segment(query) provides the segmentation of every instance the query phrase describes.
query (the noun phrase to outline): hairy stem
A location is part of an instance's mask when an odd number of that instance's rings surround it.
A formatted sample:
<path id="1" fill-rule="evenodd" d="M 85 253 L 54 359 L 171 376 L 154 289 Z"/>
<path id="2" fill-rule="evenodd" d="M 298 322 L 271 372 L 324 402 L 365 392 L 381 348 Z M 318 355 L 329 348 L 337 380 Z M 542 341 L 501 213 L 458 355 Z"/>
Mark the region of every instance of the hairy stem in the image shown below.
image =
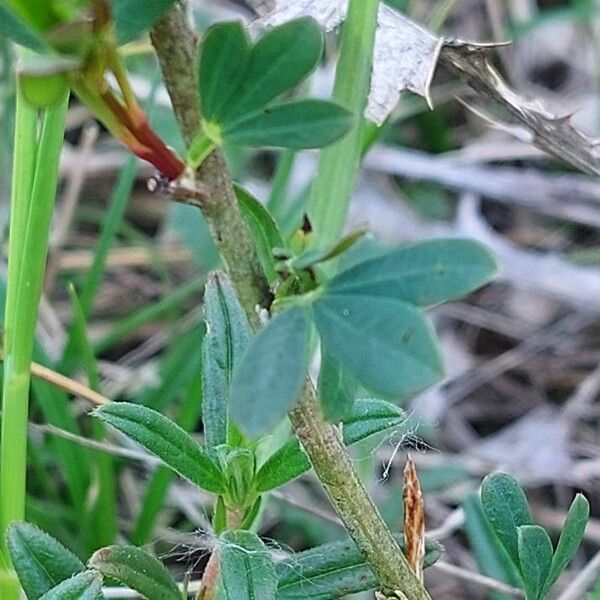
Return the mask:
<path id="1" fill-rule="evenodd" d="M 411 600 L 425 600 L 429 597 L 409 568 L 405 558 L 355 472 L 350 459 L 335 427 L 325 422 L 321 414 L 313 386 L 307 381 L 299 400 L 289 416 L 296 434 L 306 451 L 336 511 L 370 564 L 384 592 L 400 590 Z M 255 306 L 265 305 L 269 290 L 248 228 L 239 210 L 228 169 L 220 153 L 215 152 L 204 162 L 196 176 L 210 191 L 210 199 L 202 203 L 203 212 L 211 228 L 249 318 L 255 329 L 260 325 Z M 158 54 L 167 87 L 185 139 L 189 145 L 200 129 L 200 119 L 195 70 L 196 40 L 188 25 L 182 7 L 174 7 L 152 32 L 151 37 Z"/>

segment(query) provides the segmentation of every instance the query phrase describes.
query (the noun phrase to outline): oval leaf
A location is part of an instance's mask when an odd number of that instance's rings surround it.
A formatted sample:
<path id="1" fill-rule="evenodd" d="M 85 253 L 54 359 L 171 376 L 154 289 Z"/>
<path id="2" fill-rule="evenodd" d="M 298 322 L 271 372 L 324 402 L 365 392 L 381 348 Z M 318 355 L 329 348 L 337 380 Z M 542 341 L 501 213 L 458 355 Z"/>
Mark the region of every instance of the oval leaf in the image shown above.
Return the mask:
<path id="1" fill-rule="evenodd" d="M 367 389 L 383 396 L 393 397 L 415 393 L 440 379 L 444 375 L 441 359 L 433 330 L 425 315 L 416 307 L 393 298 L 332 293 L 327 290 L 313 305 L 315 320 L 323 342 L 333 356 Z"/>
<path id="2" fill-rule="evenodd" d="M 515 566 L 519 569 L 518 527 L 531 524 L 532 520 L 525 495 L 515 478 L 503 473 L 497 473 L 488 476 L 483 480 L 481 488 L 481 500 L 484 512 L 495 534 L 502 544 Z"/>
<path id="3" fill-rule="evenodd" d="M 267 32 L 253 47 L 245 76 L 235 95 L 227 105 L 227 110 L 221 116 L 220 123 L 224 128 L 240 115 L 247 115 L 261 109 L 273 99 L 294 87 L 314 69 L 322 55 L 323 47 L 323 33 L 316 21 L 311 18 L 306 17 L 290 21 Z"/>
<path id="4" fill-rule="evenodd" d="M 100 572 L 90 570 L 86 570 L 64 581 L 43 595 L 39 600 L 103 600 L 102 592 L 103 578 Z"/>
<path id="5" fill-rule="evenodd" d="M 260 436 L 271 430 L 289 411 L 297 398 L 307 371 L 309 359 L 311 325 L 306 310 L 299 307 L 294 307 L 274 317 L 256 336 L 244 355 L 240 364 L 235 367 L 231 390 L 230 407 L 231 415 L 242 432 L 250 436 Z"/>
<path id="6" fill-rule="evenodd" d="M 222 122 L 223 112 L 225 112 L 233 95 L 244 77 L 247 70 L 251 47 L 249 38 L 242 23 L 237 22 L 220 23 L 212 27 L 206 32 L 200 49 L 199 68 L 199 81 L 202 115 L 207 121 L 217 123 Z"/>
<path id="7" fill-rule="evenodd" d="M 162 563 L 152 556 L 137 547 L 131 546 L 118 546 L 114 545 L 103 548 L 94 553 L 88 562 L 89 567 L 98 571 L 106 577 L 114 579 L 135 591 L 147 600 L 181 600 L 182 595 L 169 573 Z"/>
<path id="8" fill-rule="evenodd" d="M 357 388 L 356 381 L 344 367 L 326 349 L 322 344 L 321 351 L 321 365 L 318 383 L 319 397 L 324 417 L 332 423 L 338 423 L 352 414 Z"/>
<path id="9" fill-rule="evenodd" d="M 227 406 L 229 394 L 229 386 L 234 366 L 241 358 L 252 338 L 252 331 L 235 289 L 229 277 L 223 271 L 216 271 L 209 274 L 206 286 L 204 300 L 204 315 L 207 325 L 207 331 L 203 343 L 203 395 L 202 414 L 206 444 L 209 450 L 227 442 Z"/>
<path id="10" fill-rule="evenodd" d="M 471 292 L 489 281 L 496 272 L 496 264 L 489 252 L 478 242 L 465 239 L 440 239 L 422 242 L 406 247 L 400 248 L 360 263 L 334 277 L 327 286 L 331 293 L 354 294 L 390 297 L 420 306 L 431 306 L 461 297 Z"/>
<path id="11" fill-rule="evenodd" d="M 263 543 L 253 532 L 239 530 L 225 532 L 220 538 L 222 544 L 219 549 L 220 563 L 220 570 L 218 600 L 275 600 L 277 585 L 274 564 L 267 549 Z"/>
<path id="12" fill-rule="evenodd" d="M 118 41 L 120 44 L 124 44 L 135 39 L 148 30 L 157 22 L 158 22 L 167 11 L 175 2 L 175 0 L 153 0 L 150 2 L 146 2 L 141 6 L 139 0 L 110 0 L 113 19 L 117 33 Z"/>
<path id="13" fill-rule="evenodd" d="M 341 541 L 322 545 L 306 551 L 298 553 L 287 559 L 276 564 L 276 571 L 278 583 L 277 600 L 333 600 L 345 597 L 350 594 L 376 589 L 379 584 L 353 541 Z M 436 562 L 441 552 L 440 544 L 427 542 L 425 550 L 424 566 L 428 567 Z M 403 547 L 403 536 L 395 534 L 396 541 Z"/>
<path id="14" fill-rule="evenodd" d="M 139 405 L 123 402 L 113 402 L 94 411 L 95 416 L 118 430 L 158 457 L 168 466 L 180 475 L 201 488 L 216 493 L 221 493 L 225 491 L 224 479 L 221 471 L 206 452 L 180 427 L 172 421 L 154 410 Z"/>
<path id="15" fill-rule="evenodd" d="M 14 523 L 7 530 L 7 543 L 12 562 L 21 584 L 29 600 L 36 600 L 63 581 L 80 572 L 85 571 L 85 566 L 79 558 L 52 537 L 35 526 L 28 523 Z"/>
<path id="16" fill-rule="evenodd" d="M 221 133 L 224 144 L 258 147 L 279 147 L 297 150 L 324 147 L 338 140 L 348 132 L 353 122 L 352 114 L 342 107 L 334 103 L 322 100 L 312 100 L 308 99 L 283 103 L 266 108 L 263 112 L 252 114 L 222 129 Z"/>
<path id="17" fill-rule="evenodd" d="M 578 493 L 571 505 L 553 557 L 551 566 L 543 592 L 542 598 L 549 592 L 552 586 L 567 566 L 576 553 L 583 538 L 589 515 L 589 503 L 583 495 Z"/>
<path id="18" fill-rule="evenodd" d="M 472 555 L 475 559 L 481 573 L 497 580 L 521 588 L 522 580 L 517 568 L 512 562 L 507 553 L 496 537 L 483 510 L 479 495 L 473 493 L 468 494 L 463 504 L 465 518 L 465 529 Z M 509 600 L 509 596 L 499 595 L 497 600 Z"/>
<path id="19" fill-rule="evenodd" d="M 552 559 L 553 550 L 551 541 L 546 531 L 538 525 L 525 525 L 518 528 L 518 548 L 521 572 L 527 597 L 527 600 L 541 600 L 543 588 L 548 576 Z"/>

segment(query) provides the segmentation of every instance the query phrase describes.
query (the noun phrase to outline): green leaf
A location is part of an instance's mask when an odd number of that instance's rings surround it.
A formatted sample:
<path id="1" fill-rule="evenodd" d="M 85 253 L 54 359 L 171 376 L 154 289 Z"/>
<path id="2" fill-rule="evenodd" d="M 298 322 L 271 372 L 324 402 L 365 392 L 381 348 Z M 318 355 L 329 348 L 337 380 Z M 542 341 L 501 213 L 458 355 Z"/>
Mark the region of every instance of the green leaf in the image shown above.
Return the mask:
<path id="1" fill-rule="evenodd" d="M 80 572 L 85 570 L 85 565 L 70 551 L 52 537 L 35 526 L 28 523 L 14 523 L 9 528 L 7 534 L 7 542 L 12 562 L 21 584 L 29 600 L 36 600 L 63 581 Z"/>
<path id="2" fill-rule="evenodd" d="M 324 416 L 329 422 L 338 423 L 352 414 L 357 388 L 355 380 L 337 360 L 326 349 L 322 344 L 321 351 L 321 365 L 318 383 L 319 397 Z"/>
<path id="3" fill-rule="evenodd" d="M 523 525 L 518 528 L 518 549 L 521 572 L 527 597 L 527 600 L 540 600 L 542 597 L 541 593 L 549 573 L 553 550 L 551 541 L 547 533 L 540 525 Z"/>
<path id="4" fill-rule="evenodd" d="M 321 100 L 308 99 L 282 103 L 271 106 L 258 113 L 251 113 L 244 118 L 225 125 L 221 131 L 223 144 L 259 147 L 279 147 L 297 150 L 324 147 L 338 140 L 349 131 L 353 121 L 353 115 L 342 107 L 332 102 Z"/>
<path id="5" fill-rule="evenodd" d="M 498 473 L 487 476 L 483 481 L 481 488 L 481 499 L 484 512 L 494 532 L 515 565 L 519 568 L 518 530 L 520 526 L 532 524 L 532 520 L 525 495 L 515 478 L 503 473 Z"/>
<path id="6" fill-rule="evenodd" d="M 570 507 L 553 557 L 549 573 L 543 591 L 542 598 L 548 593 L 553 585 L 575 555 L 583 538 L 589 515 L 589 503 L 583 495 L 577 494 Z"/>
<path id="7" fill-rule="evenodd" d="M 294 307 L 275 317 L 257 334 L 239 364 L 235 367 L 231 390 L 230 407 L 231 415 L 242 432 L 252 437 L 260 436 L 270 431 L 285 415 L 291 408 L 297 398 L 307 371 L 309 359 L 311 324 L 306 310 L 299 307 Z"/>
<path id="8" fill-rule="evenodd" d="M 251 47 L 249 38 L 242 23 L 238 22 L 227 22 L 218 24 L 208 29 L 204 37 L 200 48 L 199 69 L 199 82 L 202 114 L 204 119 L 209 122 L 220 123 L 238 86 L 246 73 L 250 56 Z"/>
<path id="9" fill-rule="evenodd" d="M 4 6 L 0 4 L 0 37 L 5 37 L 12 40 L 16 43 L 39 53 L 47 52 L 49 48 L 43 39 L 36 30 L 27 24 L 17 15 Z"/>
<path id="10" fill-rule="evenodd" d="M 221 114 L 220 125 L 231 124 L 235 118 L 252 113 L 262 108 L 273 99 L 294 87 L 314 69 L 322 55 L 323 45 L 323 33 L 316 21 L 311 18 L 306 17 L 290 21 L 267 32 L 253 47 L 245 76 L 227 106 L 226 114 Z"/>
<path id="11" fill-rule="evenodd" d="M 175 0 L 153 0 L 150 2 L 146 2 L 141 6 L 139 0 L 110 0 L 112 11 L 113 20 L 115 24 L 119 44 L 124 44 L 135 39 L 148 30 L 157 22 L 158 22 L 167 11 L 175 2 Z"/>
<path id="12" fill-rule="evenodd" d="M 477 494 L 473 493 L 467 496 L 463 504 L 463 509 L 465 517 L 465 528 L 471 552 L 476 561 L 481 573 L 502 582 L 518 587 L 522 586 L 521 578 L 516 566 L 512 562 L 503 546 L 499 542 L 484 514 L 480 499 Z M 494 600 L 513 600 L 513 596 L 497 592 L 493 592 L 490 597 Z"/>
<path id="13" fill-rule="evenodd" d="M 172 421 L 154 410 L 139 405 L 123 402 L 113 402 L 94 411 L 94 415 L 121 432 L 161 459 L 164 463 L 180 475 L 199 487 L 218 494 L 226 491 L 222 472 L 206 452 L 180 427 Z"/>
<path id="14" fill-rule="evenodd" d="M 376 589 L 378 582 L 353 541 L 340 541 L 322 545 L 294 555 L 287 559 L 276 564 L 276 571 L 278 583 L 277 600 L 333 600 L 345 597 L 350 594 Z M 427 542 L 424 563 L 425 567 L 431 566 L 439 558 L 441 551 L 439 544 Z M 399 544 L 403 545 L 403 537 L 396 533 L 395 537 Z"/>
<path id="15" fill-rule="evenodd" d="M 406 419 L 405 411 L 390 403 L 382 400 L 370 399 L 357 399 L 354 404 L 354 408 L 351 416 L 344 420 L 342 429 L 345 445 L 355 444 L 373 435 L 390 429 L 399 427 Z M 258 492 L 264 492 L 281 486 L 298 477 L 311 468 L 310 461 L 295 437 L 286 442 L 268 458 L 258 471 L 255 478 L 255 484 Z"/>
<path id="16" fill-rule="evenodd" d="M 113 545 L 101 549 L 95 552 L 88 562 L 88 566 L 100 572 L 106 577 L 112 578 L 135 591 L 147 600 L 181 600 L 182 595 L 169 573 L 163 564 L 155 558 L 137 547 L 131 546 L 119 546 Z"/>
<path id="17" fill-rule="evenodd" d="M 207 331 L 203 344 L 203 397 L 202 414 L 206 444 L 209 449 L 213 449 L 217 446 L 226 443 L 227 439 L 229 386 L 235 364 L 240 361 L 243 354 L 251 341 L 252 331 L 235 289 L 229 277 L 223 271 L 215 271 L 209 274 L 204 297 L 204 317 L 207 323 Z"/>
<path id="18" fill-rule="evenodd" d="M 221 544 L 219 552 L 220 558 L 220 570 L 218 600 L 275 600 L 277 584 L 273 562 L 265 545 L 255 534 L 248 531 L 226 531 L 220 538 Z"/>
<path id="19" fill-rule="evenodd" d="M 327 285 L 331 293 L 390 297 L 420 306 L 431 306 L 464 296 L 489 281 L 496 271 L 496 265 L 490 253 L 478 242 L 465 239 L 441 239 L 422 242 L 395 250 L 360 263 L 334 277 Z"/>
<path id="20" fill-rule="evenodd" d="M 375 434 L 392 429 L 396 429 L 403 425 L 407 419 L 406 414 L 403 410 L 394 404 L 383 400 L 375 399 L 359 399 L 355 401 L 352 415 L 344 420 L 342 428 L 343 437 L 345 445 L 350 445 L 355 444 Z"/>
<path id="21" fill-rule="evenodd" d="M 274 219 L 265 207 L 249 193 L 239 186 L 235 186 L 235 191 L 241 211 L 249 227 L 256 246 L 257 252 L 266 276 L 269 282 L 273 285 L 277 280 L 277 275 L 276 264 L 273 254 L 273 249 L 285 246 L 283 237 Z"/>
<path id="22" fill-rule="evenodd" d="M 380 395 L 391 397 L 415 393 L 443 377 L 443 368 L 433 329 L 421 310 L 403 301 L 385 297 L 338 293 L 326 288 L 324 293 L 314 303 L 313 308 L 315 320 L 322 340 L 329 352 L 367 389 Z"/>
<path id="23" fill-rule="evenodd" d="M 102 594 L 103 577 L 98 571 L 86 570 L 64 581 L 43 595 L 39 600 L 103 600 L 104 596 Z"/>
<path id="24" fill-rule="evenodd" d="M 311 465 L 307 455 L 301 447 L 296 438 L 289 440 L 285 443 L 272 454 L 259 469 L 255 477 L 255 485 L 258 492 L 265 492 L 279 487 L 295 479 L 310 469 Z"/>

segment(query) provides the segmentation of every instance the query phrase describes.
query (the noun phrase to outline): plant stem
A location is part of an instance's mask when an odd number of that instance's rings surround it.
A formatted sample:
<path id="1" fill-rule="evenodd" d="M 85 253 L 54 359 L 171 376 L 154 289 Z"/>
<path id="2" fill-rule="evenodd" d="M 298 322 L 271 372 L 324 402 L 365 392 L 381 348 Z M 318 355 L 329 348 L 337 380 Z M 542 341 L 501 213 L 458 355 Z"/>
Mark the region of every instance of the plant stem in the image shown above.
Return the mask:
<path id="1" fill-rule="evenodd" d="M 4 333 L 4 371 L 0 460 L 0 546 L 5 564 L 9 564 L 5 539 L 7 529 L 10 523 L 24 518 L 26 475 L 27 430 L 31 364 L 39 300 L 41 294 L 51 219 L 54 204 L 58 172 L 58 165 L 63 138 L 68 96 L 66 91 L 64 97 L 57 105 L 44 110 L 40 136 L 37 140 L 37 111 L 26 105 L 21 95 L 17 95 L 17 108 L 9 248 L 8 283 Z M 18 599 L 18 587 L 16 592 L 9 574 L 4 572 L 0 579 L 0 597 L 4 600 Z"/>
<path id="2" fill-rule="evenodd" d="M 411 600 L 425 600 L 430 597 L 409 569 L 405 558 L 355 472 L 337 429 L 323 419 L 312 384 L 307 381 L 300 399 L 289 416 L 296 434 L 309 456 L 317 474 L 333 505 L 352 537 L 364 554 L 377 577 L 384 592 L 402 591 Z M 260 265 L 249 230 L 239 210 L 229 173 L 220 153 L 214 153 L 203 164 L 197 175 L 210 192 L 211 200 L 202 205 L 203 209 L 250 321 L 255 329 L 260 326 L 256 310 L 269 295 L 268 285 Z M 189 145 L 200 129 L 200 119 L 195 70 L 196 38 L 189 28 L 182 7 L 174 7 L 152 31 L 151 37 L 158 54 L 165 80 L 182 133 Z"/>
<path id="3" fill-rule="evenodd" d="M 308 213 L 313 229 L 314 245 L 324 246 L 340 238 L 343 230 L 354 185 L 360 164 L 362 148 L 363 115 L 367 102 L 370 84 L 379 0 L 350 0 L 346 20 L 342 28 L 340 54 L 336 70 L 333 99 L 351 111 L 356 117 L 354 125 L 348 134 L 338 142 L 320 151 L 316 177 L 311 191 Z"/>

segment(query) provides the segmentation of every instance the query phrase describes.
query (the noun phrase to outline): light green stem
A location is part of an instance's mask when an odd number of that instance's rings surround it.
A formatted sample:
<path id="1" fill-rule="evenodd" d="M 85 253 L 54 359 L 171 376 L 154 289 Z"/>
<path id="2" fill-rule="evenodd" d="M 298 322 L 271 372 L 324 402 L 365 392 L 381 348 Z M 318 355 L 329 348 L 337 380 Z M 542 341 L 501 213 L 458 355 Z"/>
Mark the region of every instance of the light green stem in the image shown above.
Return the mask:
<path id="1" fill-rule="evenodd" d="M 351 111 L 356 117 L 355 124 L 349 133 L 340 141 L 321 151 L 315 180 L 311 191 L 308 212 L 313 229 L 314 244 L 323 246 L 339 239 L 343 230 L 353 189 L 361 159 L 363 116 L 369 93 L 379 0 L 350 0 L 347 17 L 342 30 L 340 53 L 336 71 L 333 99 Z"/>
<path id="2" fill-rule="evenodd" d="M 44 111 L 39 139 L 36 134 L 37 126 L 37 111 L 27 105 L 19 94 L 17 104 L 9 249 L 8 284 L 4 326 L 4 371 L 0 457 L 0 537 L 5 566 L 10 563 L 6 550 L 5 535 L 10 522 L 24 519 L 26 473 L 27 431 L 30 371 L 39 301 L 42 287 L 51 218 L 54 205 L 60 155 L 63 139 L 68 96 L 67 90 L 62 101 Z M 0 597 L 4 600 L 17 600 L 19 596 L 9 574 L 5 571 L 0 578 Z"/>

